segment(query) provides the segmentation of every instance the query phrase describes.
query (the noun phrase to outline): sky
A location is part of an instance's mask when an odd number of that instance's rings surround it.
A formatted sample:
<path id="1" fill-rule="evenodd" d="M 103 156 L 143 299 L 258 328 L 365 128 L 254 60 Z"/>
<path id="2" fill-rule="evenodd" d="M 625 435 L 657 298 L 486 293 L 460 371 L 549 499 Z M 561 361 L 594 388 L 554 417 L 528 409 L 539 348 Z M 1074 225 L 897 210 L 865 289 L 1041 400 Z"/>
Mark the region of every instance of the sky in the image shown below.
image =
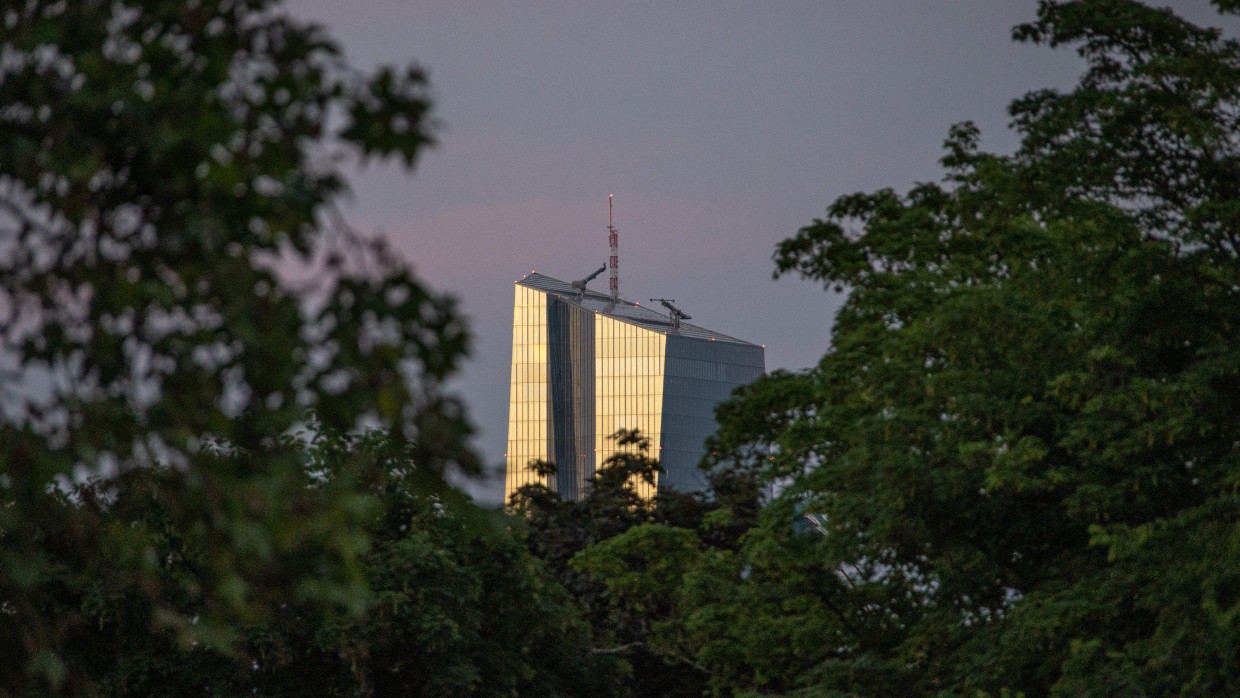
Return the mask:
<path id="1" fill-rule="evenodd" d="M 643 303 L 654 297 L 672 298 L 695 324 L 766 346 L 767 370 L 809 368 L 828 350 L 832 318 L 842 298 L 797 277 L 772 278 L 774 245 L 820 217 L 839 195 L 888 187 L 899 191 L 943 177 L 938 162 L 949 126 L 968 119 L 979 125 L 984 149 L 1010 153 L 1018 141 L 1008 129 L 1007 103 L 1033 88 L 1071 88 L 1084 65 L 1073 51 L 1016 44 L 1009 39 L 1012 25 L 1035 18 L 1035 0 L 883 0 L 618 2 L 477 2 L 457 0 L 289 0 L 290 13 L 326 25 L 355 66 L 418 63 L 430 77 L 439 145 L 422 155 L 414 172 L 375 164 L 354 172 L 347 215 L 356 228 L 385 235 L 428 284 L 457 298 L 475 334 L 471 358 L 453 387 L 465 400 L 477 429 L 475 445 L 491 468 L 492 478 L 467 486 L 480 501 L 501 500 L 514 282 L 533 270 L 564 280 L 583 278 L 607 259 L 608 195 L 614 195 L 621 297 Z M 1175 8 L 1196 22 L 1220 23 L 1204 1 L 1175 3 Z M 591 287 L 606 290 L 602 276 Z"/>

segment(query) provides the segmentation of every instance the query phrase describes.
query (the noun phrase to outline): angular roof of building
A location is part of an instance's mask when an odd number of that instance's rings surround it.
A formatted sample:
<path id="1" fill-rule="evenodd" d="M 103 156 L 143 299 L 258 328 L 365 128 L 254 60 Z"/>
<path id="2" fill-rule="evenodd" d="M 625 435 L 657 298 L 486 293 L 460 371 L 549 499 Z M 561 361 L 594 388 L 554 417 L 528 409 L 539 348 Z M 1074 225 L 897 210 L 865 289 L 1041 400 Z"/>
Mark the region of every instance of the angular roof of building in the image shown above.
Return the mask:
<path id="1" fill-rule="evenodd" d="M 535 272 L 524 277 L 518 284 L 554 295 L 563 300 L 593 312 L 655 332 L 692 338 L 753 345 L 748 342 L 683 321 L 678 328 L 674 328 L 669 317 L 650 308 L 622 299 L 612 303 L 608 294 L 586 289 L 584 296 L 580 290 L 573 288 L 571 284 Z"/>

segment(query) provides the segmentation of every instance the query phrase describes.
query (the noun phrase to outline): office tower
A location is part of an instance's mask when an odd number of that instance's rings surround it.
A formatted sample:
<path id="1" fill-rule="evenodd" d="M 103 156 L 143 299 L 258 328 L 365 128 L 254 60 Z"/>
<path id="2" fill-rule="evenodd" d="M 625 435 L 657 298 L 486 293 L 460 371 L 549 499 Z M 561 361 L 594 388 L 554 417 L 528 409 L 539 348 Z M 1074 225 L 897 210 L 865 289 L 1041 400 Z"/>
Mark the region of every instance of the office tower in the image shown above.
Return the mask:
<path id="1" fill-rule="evenodd" d="M 651 455 L 659 459 L 664 469 L 656 485 L 659 490 L 693 491 L 705 488 L 705 478 L 697 466 L 703 454 L 703 442 L 715 429 L 714 406 L 729 397 L 733 389 L 764 374 L 764 348 L 684 322 L 688 317 L 664 301 L 670 315 L 586 289 L 584 282 L 568 283 L 534 273 L 515 283 L 515 293 L 505 499 L 522 485 L 542 479 L 527 467 L 535 458 L 556 463 L 559 472 L 546 483 L 568 500 L 583 498 L 588 480 L 616 450 L 616 444 L 607 437 L 619 429 L 638 429 L 651 440 Z M 638 486 L 643 496 L 652 496 L 655 490 L 643 483 Z"/>

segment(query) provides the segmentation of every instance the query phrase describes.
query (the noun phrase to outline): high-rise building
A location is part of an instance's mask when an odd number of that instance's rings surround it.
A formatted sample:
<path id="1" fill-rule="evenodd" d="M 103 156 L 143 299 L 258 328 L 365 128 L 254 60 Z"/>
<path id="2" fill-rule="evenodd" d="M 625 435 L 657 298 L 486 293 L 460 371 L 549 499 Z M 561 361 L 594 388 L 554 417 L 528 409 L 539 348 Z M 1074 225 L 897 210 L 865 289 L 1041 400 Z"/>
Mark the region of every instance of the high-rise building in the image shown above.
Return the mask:
<path id="1" fill-rule="evenodd" d="M 588 480 L 618 448 L 608 436 L 620 429 L 641 429 L 664 469 L 657 483 L 658 490 L 694 491 L 705 487 L 705 479 L 697 466 L 703 454 L 703 442 L 715 430 L 714 407 L 740 386 L 764 374 L 764 347 L 681 321 L 689 318 L 668 304 L 670 316 L 636 304 L 585 289 L 585 283 L 570 284 L 534 272 L 515 284 L 515 293 L 505 492 L 506 500 L 519 486 L 543 480 L 527 466 L 532 459 L 555 462 L 559 472 L 546 483 L 568 500 L 584 497 Z M 640 484 L 643 496 L 653 496 L 654 489 Z"/>

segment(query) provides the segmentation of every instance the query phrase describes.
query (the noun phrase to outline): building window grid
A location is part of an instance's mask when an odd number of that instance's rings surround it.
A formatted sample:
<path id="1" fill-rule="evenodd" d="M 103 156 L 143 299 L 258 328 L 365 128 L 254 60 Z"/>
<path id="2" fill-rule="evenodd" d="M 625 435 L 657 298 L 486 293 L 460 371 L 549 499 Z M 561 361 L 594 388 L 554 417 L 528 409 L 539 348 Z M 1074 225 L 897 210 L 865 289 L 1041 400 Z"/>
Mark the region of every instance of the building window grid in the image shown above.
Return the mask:
<path id="1" fill-rule="evenodd" d="M 696 488 L 704 484 L 696 465 L 702 453 L 702 442 L 718 427 L 711 415 L 716 404 L 728 398 L 734 389 L 763 373 L 762 350 L 744 346 L 707 345 L 699 342 L 669 342 L 666 366 L 664 429 L 662 435 L 661 452 L 667 486 L 674 488 Z"/>
<path id="2" fill-rule="evenodd" d="M 607 437 L 619 429 L 639 429 L 650 440 L 652 457 L 658 458 L 662 401 L 661 371 L 666 337 L 632 325 L 601 316 L 596 316 L 596 340 L 598 344 L 596 363 L 597 422 L 599 434 L 597 446 L 596 469 L 619 450 Z M 643 482 L 637 486 L 641 496 L 652 497 L 657 489 Z M 636 451 L 632 446 L 624 450 Z"/>
<path id="3" fill-rule="evenodd" d="M 527 468 L 530 460 L 547 459 L 546 406 L 547 377 L 546 364 L 546 295 L 535 290 L 517 286 L 515 292 L 512 356 L 513 368 L 511 376 L 510 405 L 505 497 L 509 497 L 518 487 L 541 480 Z"/>

